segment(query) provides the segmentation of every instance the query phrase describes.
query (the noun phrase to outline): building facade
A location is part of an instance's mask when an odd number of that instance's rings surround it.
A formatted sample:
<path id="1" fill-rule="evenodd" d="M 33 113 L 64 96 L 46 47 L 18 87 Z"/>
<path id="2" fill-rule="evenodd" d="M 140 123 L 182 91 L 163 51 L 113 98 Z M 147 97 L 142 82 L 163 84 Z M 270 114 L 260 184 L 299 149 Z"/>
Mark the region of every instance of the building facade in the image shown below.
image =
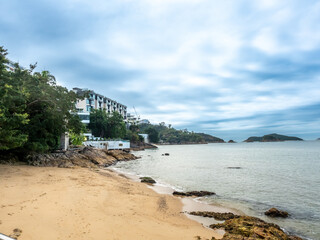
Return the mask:
<path id="1" fill-rule="evenodd" d="M 88 124 L 90 121 L 90 113 L 92 109 L 99 109 L 104 110 L 108 113 L 112 114 L 113 112 L 117 112 L 121 114 L 125 121 L 127 118 L 127 106 L 126 106 L 115 101 L 102 95 L 98 94 L 93 91 L 88 91 L 88 89 L 74 88 L 73 89 L 74 92 L 81 96 L 88 94 L 88 97 L 86 97 L 82 100 L 78 100 L 76 106 L 76 108 L 82 122 Z"/>

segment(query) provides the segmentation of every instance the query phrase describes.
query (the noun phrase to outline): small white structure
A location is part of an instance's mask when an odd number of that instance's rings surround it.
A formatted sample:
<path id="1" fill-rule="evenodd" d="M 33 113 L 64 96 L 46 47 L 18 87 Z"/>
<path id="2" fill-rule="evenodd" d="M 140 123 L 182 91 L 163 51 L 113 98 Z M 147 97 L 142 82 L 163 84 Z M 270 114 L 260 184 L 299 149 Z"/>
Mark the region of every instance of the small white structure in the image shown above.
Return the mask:
<path id="1" fill-rule="evenodd" d="M 63 150 L 67 150 L 69 147 L 69 134 L 67 133 L 63 133 L 60 137 L 60 149 Z"/>
<path id="2" fill-rule="evenodd" d="M 144 138 L 144 142 L 147 143 L 149 143 L 149 138 L 148 134 L 137 134 L 143 137 Z"/>
<path id="3" fill-rule="evenodd" d="M 101 149 L 113 150 L 115 149 L 119 150 L 120 149 L 129 149 L 130 147 L 130 141 L 120 140 L 116 141 L 87 141 L 83 143 L 86 146 L 90 146 Z"/>

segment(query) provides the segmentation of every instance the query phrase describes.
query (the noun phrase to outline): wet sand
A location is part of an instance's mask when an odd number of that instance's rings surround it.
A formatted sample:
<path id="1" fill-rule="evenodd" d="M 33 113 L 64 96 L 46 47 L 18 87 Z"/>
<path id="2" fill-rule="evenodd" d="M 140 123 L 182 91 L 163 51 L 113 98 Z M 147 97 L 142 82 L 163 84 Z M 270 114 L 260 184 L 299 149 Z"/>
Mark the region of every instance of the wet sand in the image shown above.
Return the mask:
<path id="1" fill-rule="evenodd" d="M 183 212 L 183 205 L 180 199 L 167 194 L 159 194 L 142 183 L 135 182 L 122 175 L 106 170 L 92 170 L 81 168 L 70 169 L 58 168 L 41 168 L 26 166 L 16 166 L 0 165 L 0 233 L 9 235 L 17 228 L 23 230 L 18 240 L 33 240 L 37 239 L 55 240 L 59 239 L 88 240 L 93 239 L 97 240 L 114 239 L 162 239 L 195 239 L 198 235 L 203 239 L 219 238 L 221 235 L 188 218 Z"/>

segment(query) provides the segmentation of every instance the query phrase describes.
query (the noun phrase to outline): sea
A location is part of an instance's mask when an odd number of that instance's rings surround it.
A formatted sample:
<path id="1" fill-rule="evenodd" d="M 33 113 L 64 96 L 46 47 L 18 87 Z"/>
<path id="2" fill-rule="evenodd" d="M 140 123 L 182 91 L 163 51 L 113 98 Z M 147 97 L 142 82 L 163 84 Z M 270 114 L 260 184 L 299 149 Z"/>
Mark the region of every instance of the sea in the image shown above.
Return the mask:
<path id="1" fill-rule="evenodd" d="M 216 195 L 202 199 L 206 204 L 217 205 L 238 210 L 248 215 L 258 217 L 277 224 L 289 233 L 298 235 L 306 239 L 320 240 L 320 141 L 287 141 L 285 142 L 219 143 L 192 145 L 160 145 L 158 149 L 152 149 L 136 152 L 142 159 L 126 162 L 119 162 L 115 167 L 118 171 L 139 176 L 149 176 L 153 178 L 161 185 L 169 186 L 177 190 L 189 191 L 194 190 L 203 190 L 215 192 Z M 287 211 L 291 215 L 286 219 L 272 219 L 264 215 L 265 211 L 272 207 Z"/>

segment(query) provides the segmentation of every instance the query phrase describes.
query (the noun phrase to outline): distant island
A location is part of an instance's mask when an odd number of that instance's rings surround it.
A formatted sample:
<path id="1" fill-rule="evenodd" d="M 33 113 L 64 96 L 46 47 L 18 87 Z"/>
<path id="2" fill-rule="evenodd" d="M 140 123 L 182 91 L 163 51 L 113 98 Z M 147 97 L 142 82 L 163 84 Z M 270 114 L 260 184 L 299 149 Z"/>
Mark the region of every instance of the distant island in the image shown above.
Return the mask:
<path id="1" fill-rule="evenodd" d="M 246 140 L 243 142 L 271 142 L 288 141 L 303 141 L 303 139 L 296 137 L 281 135 L 274 133 L 272 134 L 265 135 L 261 137 L 254 136 L 250 137 Z"/>

